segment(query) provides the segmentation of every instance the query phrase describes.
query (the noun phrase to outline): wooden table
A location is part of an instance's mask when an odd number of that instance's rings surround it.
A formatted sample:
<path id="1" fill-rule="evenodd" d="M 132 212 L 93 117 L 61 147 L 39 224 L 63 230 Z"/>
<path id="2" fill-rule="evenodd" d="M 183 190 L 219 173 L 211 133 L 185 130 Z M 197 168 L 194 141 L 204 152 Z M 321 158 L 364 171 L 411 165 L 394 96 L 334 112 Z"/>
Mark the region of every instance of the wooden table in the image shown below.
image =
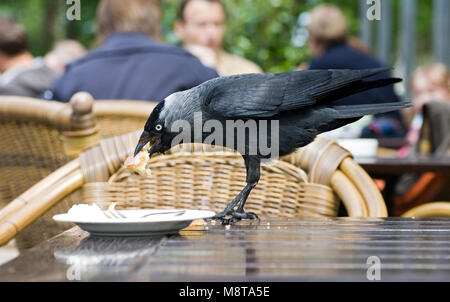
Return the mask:
<path id="1" fill-rule="evenodd" d="M 227 228 L 221 225 L 208 224 L 204 226 L 193 227 L 176 235 L 165 237 L 94 237 L 76 227 L 22 254 L 14 260 L 0 267 L 0 281 L 65 281 L 79 278 L 83 281 L 225 281 L 368 281 L 367 272 L 369 267 L 377 264 L 379 259 L 381 266 L 381 281 L 423 280 L 428 281 L 450 281 L 450 219 L 413 219 L 397 218 L 364 220 L 345 218 L 324 220 L 299 220 L 263 221 L 259 223 L 243 223 Z"/>
<path id="2" fill-rule="evenodd" d="M 450 174 L 450 157 L 419 157 L 417 158 L 403 158 L 405 159 L 397 158 L 355 158 L 355 161 L 363 167 L 371 176 L 390 175 L 398 175 L 408 173 L 415 173 L 436 172 Z"/>

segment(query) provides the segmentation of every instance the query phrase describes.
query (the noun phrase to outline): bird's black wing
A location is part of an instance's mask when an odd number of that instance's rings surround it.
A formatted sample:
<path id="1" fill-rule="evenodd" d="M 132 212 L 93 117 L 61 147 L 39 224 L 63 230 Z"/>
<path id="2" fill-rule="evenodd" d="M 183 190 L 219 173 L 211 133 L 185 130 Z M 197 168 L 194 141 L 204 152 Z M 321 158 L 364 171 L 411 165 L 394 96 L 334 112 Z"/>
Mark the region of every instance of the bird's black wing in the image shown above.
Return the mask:
<path id="1" fill-rule="evenodd" d="M 362 81 L 368 77 L 386 70 L 387 69 L 371 69 L 369 70 L 321 70 L 299 71 L 276 74 L 248 74 L 214 79 L 210 84 L 209 91 L 202 104 L 203 110 L 211 114 L 229 118 L 261 117 L 260 118 L 273 116 L 283 111 L 297 109 L 317 104 L 330 102 L 361 91 L 390 84 L 399 81 L 398 79 L 388 79 L 372 81 Z"/>
<path id="2" fill-rule="evenodd" d="M 272 116 L 275 112 L 278 112 L 283 100 L 285 91 L 286 83 L 289 79 L 289 74 L 248 74 L 225 77 L 212 80 L 207 97 L 203 100 L 203 110 L 212 114 L 230 118 L 234 117 L 238 118 L 251 116 L 255 117 L 259 116 L 264 117 Z"/>

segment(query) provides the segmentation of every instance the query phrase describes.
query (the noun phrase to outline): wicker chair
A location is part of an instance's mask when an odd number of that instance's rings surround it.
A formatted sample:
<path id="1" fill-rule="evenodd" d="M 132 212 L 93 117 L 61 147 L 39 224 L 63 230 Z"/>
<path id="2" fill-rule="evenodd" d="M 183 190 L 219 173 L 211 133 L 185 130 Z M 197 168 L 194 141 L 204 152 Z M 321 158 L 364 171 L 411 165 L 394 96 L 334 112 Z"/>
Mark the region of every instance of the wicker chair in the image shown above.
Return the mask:
<path id="1" fill-rule="evenodd" d="M 0 206 L 10 201 L 55 170 L 68 162 L 71 157 L 77 156 L 78 152 L 74 152 L 73 140 L 81 138 L 89 138 L 83 140 L 81 145 L 77 144 L 80 149 L 98 143 L 98 138 L 96 137 L 97 129 L 92 114 L 92 101 L 86 98 L 78 97 L 68 104 L 22 97 L 9 97 L 0 97 L 0 134 L 2 144 L 0 148 Z"/>
<path id="2" fill-rule="evenodd" d="M 100 138 L 124 134 L 141 128 L 156 104 L 151 102 L 125 101 L 95 101 L 90 94 L 82 92 L 74 95 L 70 104 L 14 96 L 0 97 L 0 133 L 3 144 L 0 148 L 0 210 L 0 221 L 18 211 L 17 207 L 25 204 L 29 193 L 23 193 L 28 189 L 51 173 L 77 156 L 81 150 L 97 144 Z M 73 194 L 66 199 L 27 229 L 18 238 L 17 243 L 20 249 L 25 249 L 34 245 L 59 233 L 71 225 L 66 224 L 54 223 L 51 218 L 54 214 L 65 210 L 73 204 L 78 202 L 78 194 Z M 16 198 L 23 202 L 7 203 Z"/>
<path id="3" fill-rule="evenodd" d="M 384 200 L 379 190 L 369 175 L 354 161 L 350 153 L 335 142 L 318 136 L 315 141 L 307 146 L 281 159 L 309 172 L 309 181 L 331 187 L 343 203 L 349 216 L 354 217 L 387 217 L 388 213 Z"/>
<path id="4" fill-rule="evenodd" d="M 99 134 L 101 139 L 113 136 L 121 135 L 142 129 L 151 112 L 157 103 L 155 102 L 148 102 L 125 100 L 95 100 L 93 111 L 99 127 Z"/>
<path id="5" fill-rule="evenodd" d="M 29 224 L 65 197 L 82 187 L 82 201 L 86 203 L 96 202 L 103 203 L 117 202 L 121 208 L 205 208 L 216 211 L 220 210 L 244 187 L 245 169 L 241 156 L 233 152 L 215 151 L 202 152 L 206 147 L 202 145 L 188 145 L 151 159 L 152 175 L 146 178 L 139 177 L 121 168 L 125 159 L 134 149 L 140 134 L 140 130 L 126 135 L 101 140 L 99 145 L 80 153 L 79 157 L 56 171 L 26 192 L 26 206 L 19 200 L 14 201 L 18 210 L 5 216 L 0 210 L 0 245 L 6 243 Z M 319 139 L 318 141 L 292 155 L 262 167 L 260 182 L 249 197 L 246 209 L 255 211 L 263 218 L 275 217 L 282 218 L 319 218 L 336 216 L 340 198 L 350 215 L 364 217 L 371 216 L 386 217 L 386 208 L 380 194 L 366 173 L 353 162 L 349 153 L 330 141 Z M 324 165 L 328 167 L 325 173 L 320 172 Z M 336 167 L 334 171 L 329 170 L 331 163 Z M 304 165 L 306 172 L 301 169 Z"/>
<path id="6" fill-rule="evenodd" d="M 29 193 L 23 193 L 40 180 L 46 177 L 53 171 L 67 163 L 83 149 L 98 143 L 98 130 L 92 112 L 93 101 L 86 95 L 81 93 L 68 104 L 50 101 L 45 101 L 31 98 L 10 96 L 0 97 L 0 134 L 2 144 L 0 148 L 0 207 L 5 214 L 17 211 L 17 207 L 25 204 Z M 49 221 L 48 217 L 37 221 L 32 229 L 34 233 L 38 232 L 45 233 L 39 226 L 45 221 Z M 57 225 L 53 223 L 48 229 L 56 229 L 45 237 L 53 236 L 58 230 Z M 20 246 L 23 238 L 28 237 L 25 231 L 17 241 Z M 58 213 L 64 208 L 59 205 L 53 210 Z M 20 201 L 19 203 L 7 203 L 14 199 Z"/>
<path id="7" fill-rule="evenodd" d="M 450 217 L 450 202 L 432 202 L 430 203 L 424 204 L 413 208 L 402 214 L 402 217 Z"/>

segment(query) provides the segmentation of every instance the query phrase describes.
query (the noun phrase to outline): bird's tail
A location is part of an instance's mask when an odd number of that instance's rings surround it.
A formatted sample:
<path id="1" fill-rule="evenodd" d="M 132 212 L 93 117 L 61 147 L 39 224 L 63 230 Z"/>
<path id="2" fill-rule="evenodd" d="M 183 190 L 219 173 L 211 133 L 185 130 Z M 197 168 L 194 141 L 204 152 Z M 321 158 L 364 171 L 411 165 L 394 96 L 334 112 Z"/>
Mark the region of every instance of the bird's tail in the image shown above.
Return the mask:
<path id="1" fill-rule="evenodd" d="M 342 119 L 355 118 L 362 117 L 366 115 L 371 115 L 389 112 L 398 110 L 412 106 L 411 102 L 396 102 L 394 103 L 382 103 L 374 104 L 352 105 L 348 105 L 334 106 L 330 107 L 338 112 L 338 116 L 335 118 Z"/>
<path id="2" fill-rule="evenodd" d="M 388 71 L 390 68 L 377 68 L 373 69 L 353 70 L 329 70 L 331 73 L 331 80 L 324 85 L 319 92 L 314 94 L 314 100 L 319 104 L 325 104 L 362 92 L 394 84 L 403 81 L 399 78 L 389 78 L 391 77 L 373 80 L 369 80 L 370 77 Z"/>

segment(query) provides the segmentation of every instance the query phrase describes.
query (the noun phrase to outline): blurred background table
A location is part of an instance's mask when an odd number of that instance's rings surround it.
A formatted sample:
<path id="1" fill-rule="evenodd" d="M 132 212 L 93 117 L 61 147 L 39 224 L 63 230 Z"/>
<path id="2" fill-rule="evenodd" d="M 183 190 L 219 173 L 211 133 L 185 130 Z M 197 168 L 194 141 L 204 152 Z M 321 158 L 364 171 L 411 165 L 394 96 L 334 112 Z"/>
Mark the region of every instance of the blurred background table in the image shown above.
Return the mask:
<path id="1" fill-rule="evenodd" d="M 368 268 L 374 264 L 373 259 L 381 261 L 381 281 L 450 281 L 450 219 L 411 219 L 407 218 L 363 219 L 338 218 L 340 219 L 263 221 L 259 223 L 244 223 L 227 228 L 221 225 L 209 224 L 202 226 L 191 227 L 177 235 L 166 237 L 95 237 L 75 227 L 40 245 L 25 252 L 14 260 L 0 267 L 0 281 L 65 281 L 78 277 L 83 281 L 310 281 L 367 281 Z"/>
<path id="2" fill-rule="evenodd" d="M 433 172 L 450 174 L 450 157 L 441 157 L 431 156 L 429 157 L 405 158 L 355 158 L 355 161 L 363 167 L 372 177 L 376 177 L 388 175 L 396 175 L 408 173 L 418 173 Z"/>
<path id="3" fill-rule="evenodd" d="M 449 191 L 447 187 L 450 177 L 450 157 L 433 155 L 434 156 L 420 156 L 412 158 L 386 158 L 382 157 L 370 158 L 355 158 L 356 162 L 363 167 L 372 178 L 384 180 L 385 185 L 382 191 L 388 210 L 390 216 L 399 216 L 406 211 L 414 207 L 427 202 L 436 201 L 450 201 Z M 409 189 L 400 195 L 398 185 L 405 176 L 415 179 L 415 182 L 411 182 Z"/>

